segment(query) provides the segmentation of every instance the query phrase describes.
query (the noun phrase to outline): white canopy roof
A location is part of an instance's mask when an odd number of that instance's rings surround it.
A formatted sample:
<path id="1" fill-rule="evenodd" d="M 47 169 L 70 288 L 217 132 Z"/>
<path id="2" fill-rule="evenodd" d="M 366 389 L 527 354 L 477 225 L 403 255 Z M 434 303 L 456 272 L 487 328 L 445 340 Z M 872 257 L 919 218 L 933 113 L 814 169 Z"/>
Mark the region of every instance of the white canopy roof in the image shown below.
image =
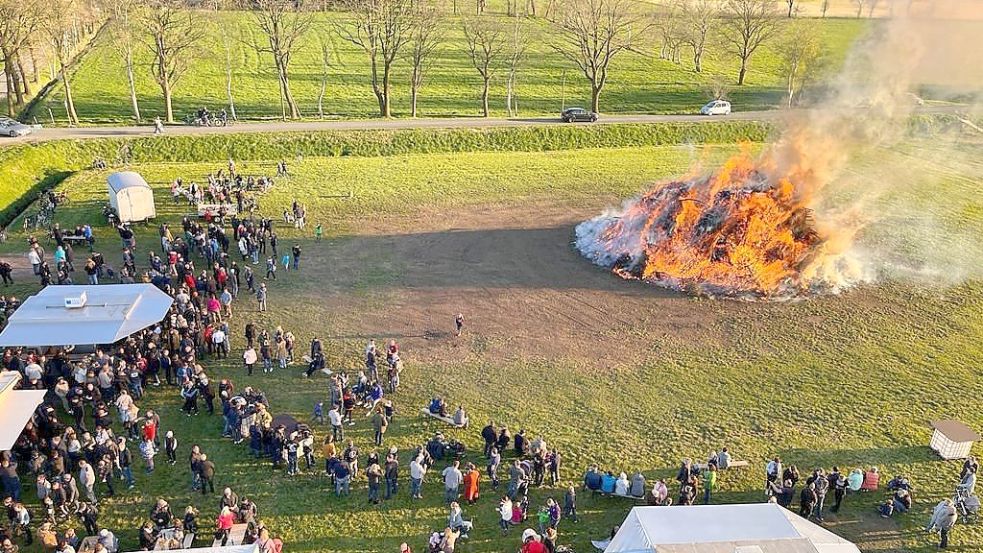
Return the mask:
<path id="1" fill-rule="evenodd" d="M 151 188 L 145 180 L 139 173 L 128 171 L 111 173 L 107 179 L 110 189 L 117 192 L 125 188 L 133 187 L 146 188 Z"/>
<path id="2" fill-rule="evenodd" d="M 258 547 L 255 543 L 248 545 L 241 545 L 221 547 L 203 547 L 188 549 L 170 550 L 170 553 L 258 553 Z"/>
<path id="3" fill-rule="evenodd" d="M 852 543 L 776 504 L 775 503 L 654 507 L 634 507 L 606 549 L 604 553 L 733 553 L 741 551 L 753 551 L 763 553 L 859 553 L 859 549 Z"/>
<path id="4" fill-rule="evenodd" d="M 46 346 L 111 344 L 162 320 L 173 302 L 172 298 L 151 284 L 114 284 L 110 285 L 98 285 L 48 286 L 35 295 L 28 298 L 11 316 L 6 327 L 0 335 L 0 346 L 42 347 Z M 66 308 L 66 298 L 79 297 L 84 293 L 86 297 L 85 306 L 76 308 Z"/>
<path id="5" fill-rule="evenodd" d="M 13 388 L 20 379 L 20 374 L 14 371 L 5 371 L 0 374 L 0 451 L 6 451 L 11 449 L 36 409 L 42 402 L 46 393 L 44 390 L 14 390 Z"/>

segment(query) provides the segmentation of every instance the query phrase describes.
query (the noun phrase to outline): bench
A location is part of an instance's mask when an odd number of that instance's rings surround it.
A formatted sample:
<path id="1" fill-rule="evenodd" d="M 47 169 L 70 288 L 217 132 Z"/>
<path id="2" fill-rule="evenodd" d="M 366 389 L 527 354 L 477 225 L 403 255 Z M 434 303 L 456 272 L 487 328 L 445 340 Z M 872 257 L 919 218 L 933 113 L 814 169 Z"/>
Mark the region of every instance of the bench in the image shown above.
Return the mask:
<path id="1" fill-rule="evenodd" d="M 605 497 L 613 497 L 627 499 L 639 500 L 643 500 L 646 498 L 643 496 L 634 496 L 630 494 L 626 494 L 608 493 L 597 490 L 592 493 Z"/>
<path id="2" fill-rule="evenodd" d="M 428 408 L 425 407 L 420 410 L 425 415 L 434 418 L 452 426 L 456 428 L 464 428 L 466 425 L 459 425 L 455 423 L 453 417 L 447 417 L 432 413 Z"/>
<path id="3" fill-rule="evenodd" d="M 243 541 L 247 527 L 247 523 L 237 523 L 233 525 L 226 545 L 239 545 Z M 215 548 L 222 546 L 221 540 L 217 539 L 213 541 L 212 547 Z"/>
<path id="4" fill-rule="evenodd" d="M 727 470 L 739 468 L 743 468 L 749 466 L 749 461 L 743 460 L 732 460 L 726 469 L 720 469 L 723 470 Z M 708 463 L 698 463 L 693 466 L 700 471 L 704 470 L 708 467 Z"/>

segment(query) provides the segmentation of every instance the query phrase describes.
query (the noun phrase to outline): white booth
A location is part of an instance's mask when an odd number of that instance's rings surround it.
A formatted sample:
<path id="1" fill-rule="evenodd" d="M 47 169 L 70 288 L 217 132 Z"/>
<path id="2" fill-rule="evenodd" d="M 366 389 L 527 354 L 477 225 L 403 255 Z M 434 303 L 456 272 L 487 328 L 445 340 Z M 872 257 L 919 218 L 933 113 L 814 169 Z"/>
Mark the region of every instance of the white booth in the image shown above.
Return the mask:
<path id="1" fill-rule="evenodd" d="M 144 221 L 156 217 L 154 198 L 152 189 L 142 176 L 135 172 L 128 171 L 112 173 L 107 180 L 110 206 L 115 210 L 121 223 L 127 223 Z"/>

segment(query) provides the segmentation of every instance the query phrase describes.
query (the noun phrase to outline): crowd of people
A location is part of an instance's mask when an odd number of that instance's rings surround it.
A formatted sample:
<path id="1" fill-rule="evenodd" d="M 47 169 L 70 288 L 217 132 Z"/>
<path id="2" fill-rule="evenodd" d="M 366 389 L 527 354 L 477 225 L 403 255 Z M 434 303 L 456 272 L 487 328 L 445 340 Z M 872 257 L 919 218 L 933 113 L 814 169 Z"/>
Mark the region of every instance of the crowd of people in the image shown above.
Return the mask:
<path id="1" fill-rule="evenodd" d="M 438 432 L 406 454 L 387 444 L 387 432 L 398 414 L 396 404 L 403 364 L 399 343 L 390 339 L 382 348 L 368 341 L 357 374 L 327 370 L 325 346 L 316 334 L 308 345 L 299 345 L 293 333 L 278 325 L 269 330 L 244 313 L 265 312 L 277 270 L 300 271 L 302 251 L 299 243 L 284 251 L 271 219 L 255 217 L 256 195 L 273 184 L 273 178 L 241 176 L 230 159 L 229 168 L 207 176 L 206 186 L 176 180 L 171 189 L 176 202 L 212 203 L 231 208 L 183 218 L 178 237 L 165 222 L 158 225 L 159 252 L 153 247 L 138 270 L 136 235 L 131 227 L 113 220 L 123 255 L 116 273 L 96 251 L 92 228 L 85 224 L 68 233 L 53 226 L 55 277 L 47 263 L 43 246 L 31 237 L 28 258 L 42 285 L 71 283 L 75 265 L 72 243 L 86 243 L 91 251 L 83 266 L 91 285 L 107 277 L 151 283 L 175 299 L 165 319 L 111 347 L 87 355 L 8 349 L 3 354 L 3 370 L 20 372 L 23 387 L 49 390 L 48 396 L 11 451 L 0 454 L 0 472 L 10 524 L 0 532 L 0 552 L 9 551 L 4 543 L 41 541 L 48 552 L 75 553 L 87 535 L 90 550 L 116 552 L 120 547 L 114 531 L 99 524 L 103 501 L 154 477 L 159 454 L 172 467 L 185 460 L 191 489 L 203 496 L 218 495 L 217 503 L 207 504 L 209 536 L 225 546 L 236 524 L 246 525 L 244 543 L 258 543 L 262 553 L 279 553 L 283 542 L 260 521 L 256 503 L 226 487 L 217 493 L 225 469 L 198 444 L 185 446 L 174 421 L 141 406 L 145 394 L 166 390 L 180 396 L 181 416 L 221 416 L 223 438 L 288 475 L 324 472 L 336 496 L 351 496 L 354 484 L 364 482 L 365 501 L 372 506 L 403 496 L 423 502 L 426 481 L 435 483 L 447 508 L 446 523 L 425 537 L 429 553 L 451 553 L 474 529 L 474 511 L 493 512 L 504 537 L 520 527 L 521 553 L 558 552 L 561 521 L 578 522 L 578 487 L 562 483 L 562 454 L 542 437 L 491 422 L 480 429 L 483 451 L 469 456 L 465 444 Z M 666 477 L 649 482 L 641 471 L 617 472 L 590 466 L 583 477 L 583 490 L 644 500 L 654 506 L 712 503 L 721 473 L 731 468 L 731 454 L 725 447 L 698 464 L 686 458 L 674 477 L 679 492 L 673 495 Z M 830 512 L 838 512 L 847 494 L 880 491 L 880 474 L 876 468 L 850 470 L 816 468 L 805 474 L 776 457 L 765 465 L 765 496 L 785 507 L 822 523 L 831 492 Z M 303 359 L 306 378 L 327 372 L 327 389 L 313 407 L 311 425 L 273 414 L 268 396 L 255 385 L 238 389 L 232 378 L 212 379 L 203 363 L 227 358 L 240 348 L 244 377 L 250 378 L 258 364 L 270 376 Z M 158 498 L 138 530 L 140 549 L 174 549 L 203 538 L 200 505 L 188 505 L 176 516 L 165 498 Z M 907 478 L 896 475 L 886 486 L 890 495 L 877 508 L 881 516 L 892 517 L 911 511 L 913 489 Z M 958 506 L 948 499 L 938 504 L 927 529 L 940 531 L 942 547 L 946 546 Z M 436 394 L 426 409 L 461 429 L 469 428 L 469 417 L 462 404 L 453 410 Z M 23 477 L 35 482 L 40 507 L 35 520 L 21 499 Z M 283 222 L 304 230 L 307 209 L 296 200 L 284 211 Z M 966 465 L 960 485 L 964 497 L 974 496 L 976 462 Z M 372 429 L 372 444 L 360 444 L 346 429 L 359 424 Z M 540 505 L 531 505 L 530 488 L 550 491 Z M 20 302 L 0 297 L 0 307 L 8 315 Z M 238 306 L 243 293 L 256 299 L 256 309 Z M 464 315 L 454 317 L 455 337 L 464 331 Z M 277 178 L 288 175 L 285 162 L 278 163 Z M 253 269 L 265 259 L 265 275 Z M 0 265 L 5 285 L 11 272 Z M 410 545 L 403 543 L 400 552 L 411 553 Z M 490 500 L 481 502 L 484 487 Z"/>

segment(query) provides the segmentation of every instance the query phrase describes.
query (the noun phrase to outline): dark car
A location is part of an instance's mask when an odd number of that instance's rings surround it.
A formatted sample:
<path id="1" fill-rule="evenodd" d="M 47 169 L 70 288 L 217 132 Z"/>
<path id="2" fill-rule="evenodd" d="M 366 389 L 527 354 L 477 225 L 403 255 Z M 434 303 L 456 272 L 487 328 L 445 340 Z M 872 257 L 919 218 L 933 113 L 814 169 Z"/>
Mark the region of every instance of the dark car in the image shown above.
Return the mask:
<path id="1" fill-rule="evenodd" d="M 598 117 L 597 113 L 581 108 L 574 107 L 564 110 L 561 114 L 561 120 L 568 123 L 572 123 L 578 121 L 595 122 Z"/>

